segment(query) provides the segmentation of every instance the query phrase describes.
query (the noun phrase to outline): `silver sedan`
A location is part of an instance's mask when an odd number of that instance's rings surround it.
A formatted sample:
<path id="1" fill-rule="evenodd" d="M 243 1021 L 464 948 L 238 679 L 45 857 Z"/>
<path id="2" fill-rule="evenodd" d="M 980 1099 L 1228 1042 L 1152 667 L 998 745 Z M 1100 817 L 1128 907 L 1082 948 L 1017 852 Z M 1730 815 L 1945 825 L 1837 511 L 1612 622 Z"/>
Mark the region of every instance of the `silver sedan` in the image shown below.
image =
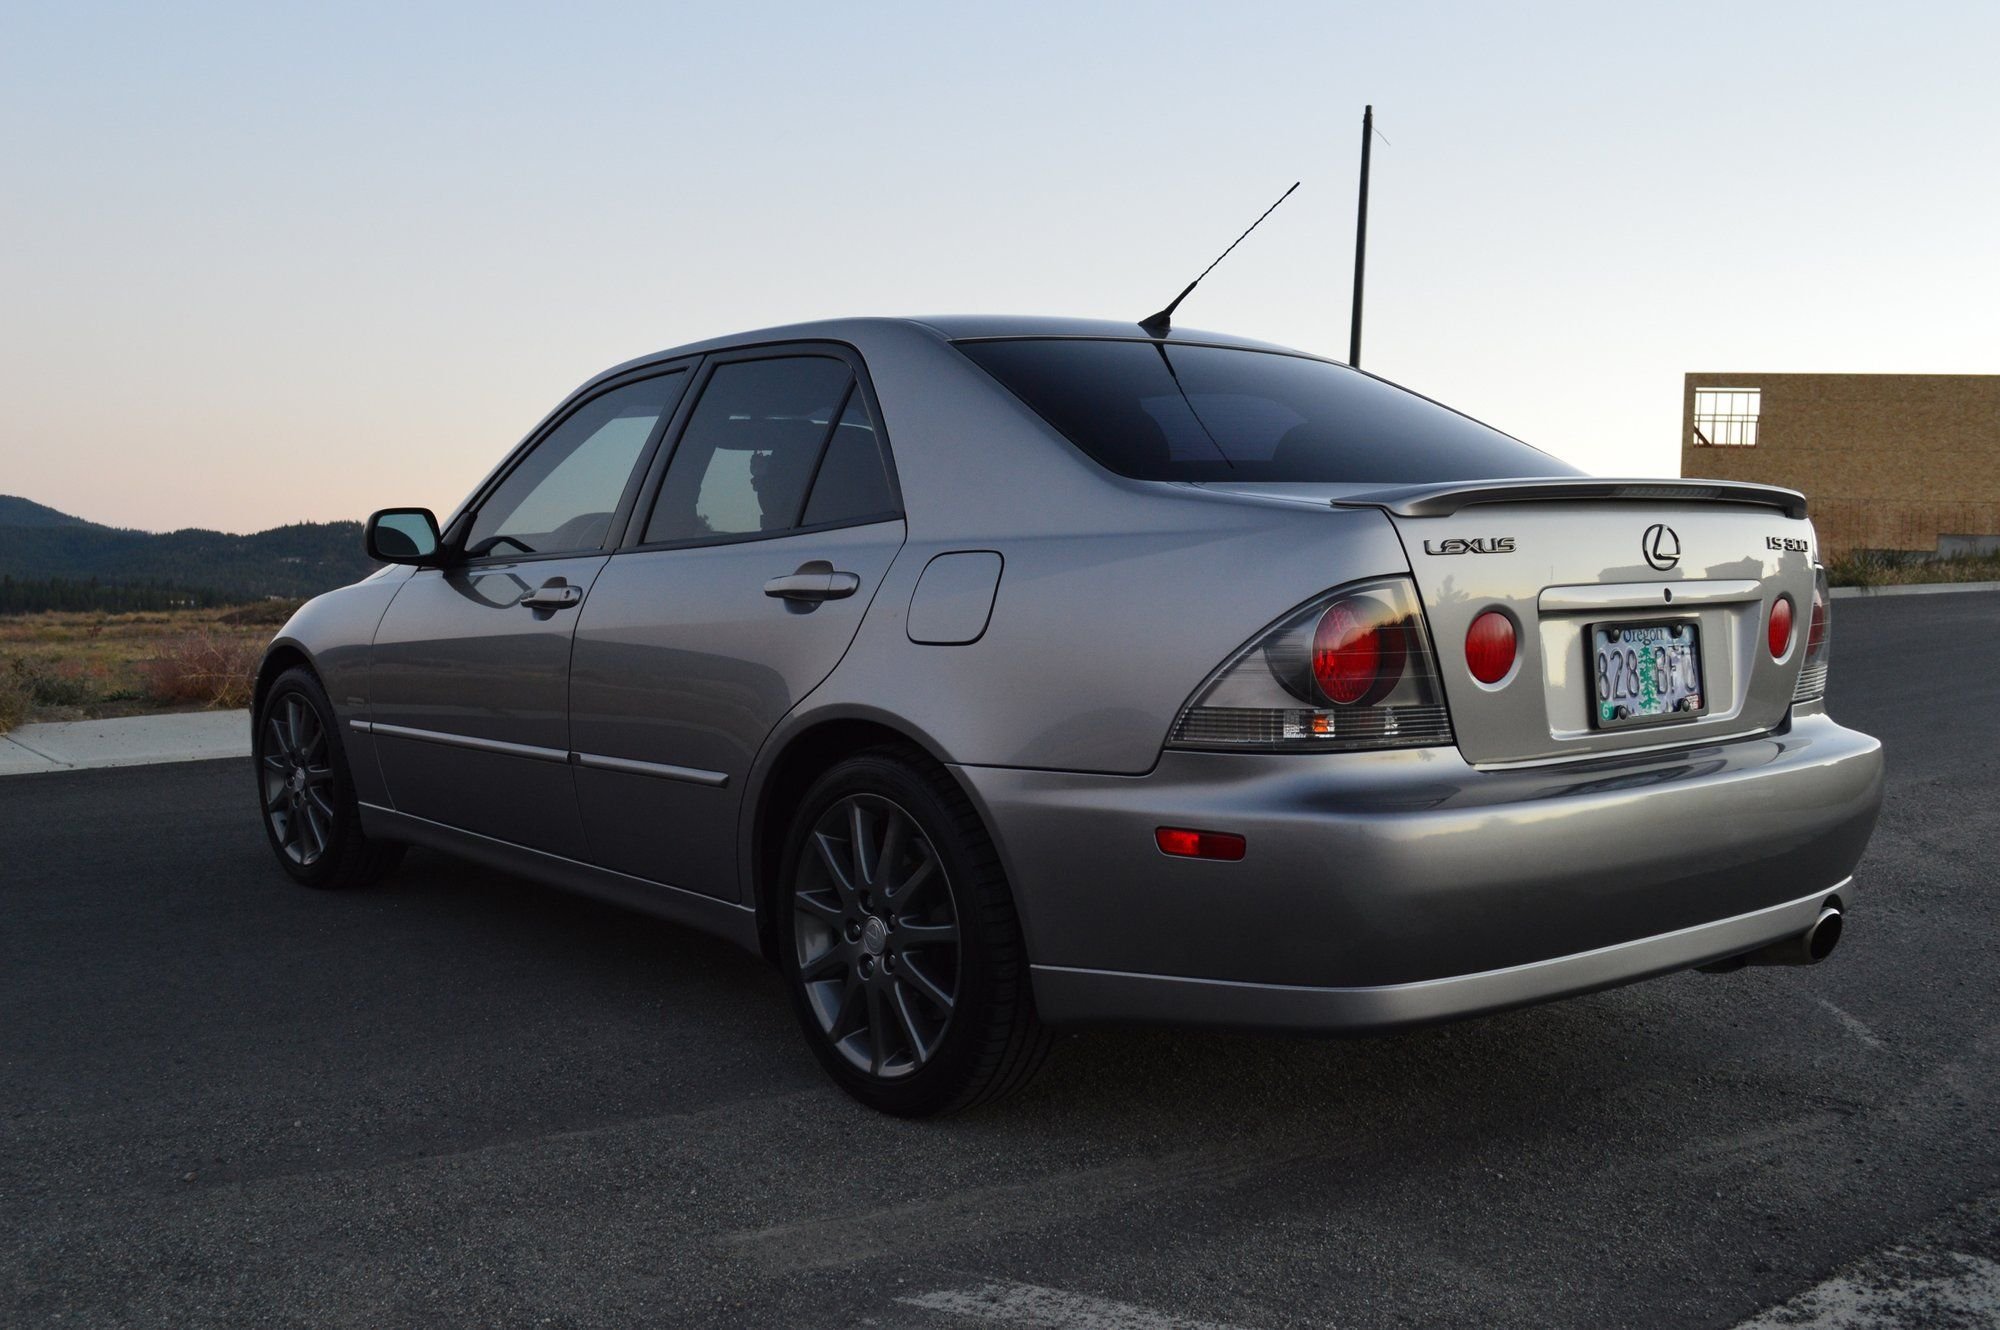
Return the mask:
<path id="1" fill-rule="evenodd" d="M 836 1082 L 871 1106 L 908 1115 L 959 1109 L 1019 1086 L 1040 1063 L 1055 1025 L 1118 1020 L 1345 1033 L 1468 1016 L 1684 969 L 1819 961 L 1835 946 L 1882 793 L 1880 746 L 1826 714 L 1830 606 L 1804 501 L 1793 491 L 1721 482 L 1600 480 L 1427 399 L 1332 361 L 1239 338 L 1062 319 L 841 320 L 721 338 L 618 365 L 561 402 L 442 525 L 425 509 L 385 509 L 367 527 L 379 573 L 306 604 L 269 646 L 253 716 L 259 804 L 280 867 L 307 886 L 348 888 L 378 877 L 415 843 L 703 928 L 768 956 L 785 975 L 807 1043 Z"/>

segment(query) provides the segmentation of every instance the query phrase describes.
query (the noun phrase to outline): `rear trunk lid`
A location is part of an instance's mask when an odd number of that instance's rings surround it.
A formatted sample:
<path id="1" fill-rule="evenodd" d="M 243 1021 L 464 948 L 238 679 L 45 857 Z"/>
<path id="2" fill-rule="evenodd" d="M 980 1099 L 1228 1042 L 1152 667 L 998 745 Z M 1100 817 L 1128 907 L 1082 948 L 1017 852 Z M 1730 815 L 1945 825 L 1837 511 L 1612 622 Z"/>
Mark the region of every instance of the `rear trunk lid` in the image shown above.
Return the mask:
<path id="1" fill-rule="evenodd" d="M 1205 484 L 1200 486 L 1269 501 L 1380 509 L 1401 539 L 1425 610 L 1459 749 L 1474 764 L 1500 766 L 1554 761 L 1761 734 L 1784 722 L 1797 684 L 1813 598 L 1817 541 L 1797 491 L 1731 482 L 1564 478 L 1477 481 L 1401 487 Z M 1656 640 L 1655 626 L 1695 646 L 1700 709 L 1653 719 L 1606 719 L 1598 679 L 1599 653 L 1620 642 Z M 1466 632 L 1477 615 L 1496 608 L 1514 621 L 1518 654 L 1515 668 L 1493 685 L 1479 683 L 1467 666 Z M 1795 613 L 1792 647 L 1775 660 L 1767 646 L 1767 616 L 1779 596 L 1790 596 Z"/>
<path id="2" fill-rule="evenodd" d="M 1785 720 L 1801 668 L 1813 595 L 1816 543 L 1801 494 L 1778 488 L 1722 482 L 1659 482 L 1562 478 L 1479 482 L 1354 492 L 1332 499 L 1336 506 L 1373 506 L 1386 512 L 1402 540 L 1427 615 L 1460 750 L 1477 765 L 1536 762 L 1764 733 Z M 1690 711 L 1647 719 L 1616 658 L 1667 636 L 1694 644 L 1674 668 L 1693 667 Z M 1492 686 L 1479 683 L 1467 668 L 1464 642 L 1474 617 L 1497 608 L 1515 622 L 1518 658 L 1514 671 Z M 1796 615 L 1792 646 L 1775 660 L 1767 645 L 1767 616 L 1780 596 L 1789 596 Z M 1630 717 L 1617 716 L 1619 695 L 1632 702 Z M 1649 700 L 1655 673 L 1644 670 Z"/>

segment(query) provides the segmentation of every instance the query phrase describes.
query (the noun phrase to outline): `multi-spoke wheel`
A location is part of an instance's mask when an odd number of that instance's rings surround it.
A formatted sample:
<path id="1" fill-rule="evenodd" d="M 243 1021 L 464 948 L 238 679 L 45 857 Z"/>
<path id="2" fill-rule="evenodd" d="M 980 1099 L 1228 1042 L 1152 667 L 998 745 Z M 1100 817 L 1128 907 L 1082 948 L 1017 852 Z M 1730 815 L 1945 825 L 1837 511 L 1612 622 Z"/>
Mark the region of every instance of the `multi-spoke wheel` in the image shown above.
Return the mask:
<path id="1" fill-rule="evenodd" d="M 905 810 L 880 795 L 855 793 L 834 803 L 817 819 L 794 891 L 793 939 L 800 980 L 821 1031 L 849 1063 L 878 1077 L 899 1078 L 918 1070 L 935 1053 L 951 1022 L 958 990 L 960 932 L 950 884 L 929 838 Z"/>
<path id="2" fill-rule="evenodd" d="M 333 843 L 335 779 L 328 728 L 303 694 L 294 690 L 277 699 L 264 718 L 258 761 L 265 813 L 274 843 L 292 863 L 304 868 L 319 862 Z"/>
<path id="3" fill-rule="evenodd" d="M 808 1041 L 834 1078 L 863 1101 L 897 1114 L 927 1114 L 959 1108 L 1013 1089 L 1039 1064 L 1047 1042 L 1033 1014 L 1024 950 L 1004 876 L 978 817 L 950 777 L 914 752 L 885 748 L 864 753 L 829 770 L 807 793 L 790 828 L 778 909 L 781 956 Z"/>
<path id="4" fill-rule="evenodd" d="M 298 881 L 319 887 L 347 887 L 374 880 L 393 866 L 403 847 L 369 840 L 360 829 L 358 809 L 331 707 L 314 675 L 297 667 L 282 674 L 265 692 L 254 723 L 253 750 L 261 808 L 268 836 L 282 866 Z"/>

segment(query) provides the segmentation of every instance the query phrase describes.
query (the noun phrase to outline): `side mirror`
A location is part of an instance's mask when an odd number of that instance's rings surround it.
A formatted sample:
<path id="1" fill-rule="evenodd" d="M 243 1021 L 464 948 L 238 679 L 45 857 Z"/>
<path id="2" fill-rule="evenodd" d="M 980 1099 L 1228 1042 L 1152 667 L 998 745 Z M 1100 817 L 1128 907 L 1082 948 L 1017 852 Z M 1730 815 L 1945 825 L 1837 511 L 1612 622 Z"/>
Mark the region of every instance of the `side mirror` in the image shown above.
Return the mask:
<path id="1" fill-rule="evenodd" d="M 379 563 L 423 565 L 437 562 L 441 546 L 441 537 L 435 516 L 430 510 L 421 508 L 393 508 L 379 511 L 370 516 L 365 527 L 365 545 L 368 556 Z"/>

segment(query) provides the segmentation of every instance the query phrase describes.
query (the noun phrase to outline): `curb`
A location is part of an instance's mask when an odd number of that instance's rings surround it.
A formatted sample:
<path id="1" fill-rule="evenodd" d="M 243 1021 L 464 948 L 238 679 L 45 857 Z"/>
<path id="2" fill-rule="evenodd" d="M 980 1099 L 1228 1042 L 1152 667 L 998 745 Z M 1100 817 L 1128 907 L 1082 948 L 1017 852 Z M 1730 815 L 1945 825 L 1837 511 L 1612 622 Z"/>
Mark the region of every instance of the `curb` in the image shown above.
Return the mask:
<path id="1" fill-rule="evenodd" d="M 109 720 L 28 724 L 0 737 L 0 778 L 14 775 L 247 757 L 250 751 L 249 719 L 244 712 L 196 712 L 117 718 Z"/>
<path id="2" fill-rule="evenodd" d="M 1874 586 L 1838 586 L 1831 588 L 1831 596 L 1837 599 L 2000 591 L 2000 581 L 1956 583 L 1926 583 Z"/>

